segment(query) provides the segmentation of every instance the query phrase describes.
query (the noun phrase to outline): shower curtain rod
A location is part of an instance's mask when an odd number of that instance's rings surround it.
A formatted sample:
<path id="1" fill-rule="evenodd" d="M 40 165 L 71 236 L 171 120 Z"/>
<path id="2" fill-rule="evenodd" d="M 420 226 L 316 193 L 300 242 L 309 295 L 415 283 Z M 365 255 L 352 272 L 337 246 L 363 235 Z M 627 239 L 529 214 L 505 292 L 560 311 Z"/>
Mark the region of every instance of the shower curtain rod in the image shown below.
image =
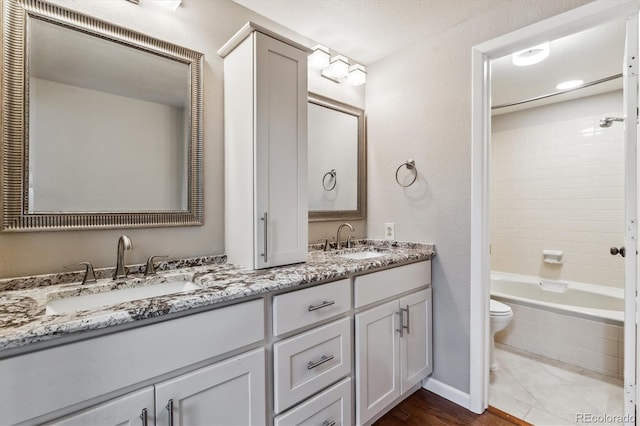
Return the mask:
<path id="1" fill-rule="evenodd" d="M 587 83 L 575 88 L 566 90 L 559 91 L 539 96 L 530 98 L 524 100 L 511 103 L 496 105 L 491 107 L 492 110 L 496 109 L 503 108 L 520 105 L 526 103 L 535 101 L 559 95 L 567 93 L 589 87 L 606 82 L 616 79 L 620 78 L 624 75 L 620 74 L 614 75 L 597 80 Z"/>

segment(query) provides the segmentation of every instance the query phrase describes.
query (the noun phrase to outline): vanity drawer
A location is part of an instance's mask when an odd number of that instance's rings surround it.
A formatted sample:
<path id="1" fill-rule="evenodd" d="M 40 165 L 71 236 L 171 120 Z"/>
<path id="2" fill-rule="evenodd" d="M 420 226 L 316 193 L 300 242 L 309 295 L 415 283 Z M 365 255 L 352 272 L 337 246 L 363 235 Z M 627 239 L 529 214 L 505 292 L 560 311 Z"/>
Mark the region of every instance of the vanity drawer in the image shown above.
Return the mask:
<path id="1" fill-rule="evenodd" d="M 356 308 L 368 305 L 375 302 L 415 289 L 425 286 L 431 283 L 431 261 L 428 260 L 415 263 L 355 277 L 354 290 L 354 304 Z"/>
<path id="2" fill-rule="evenodd" d="M 280 342 L 274 345 L 274 402 L 276 414 L 281 412 L 350 373 L 351 369 L 351 348 L 352 344 L 351 319 L 345 318 Z"/>
<path id="3" fill-rule="evenodd" d="M 349 311 L 351 304 L 350 279 L 342 280 L 276 296 L 273 300 L 273 334 L 277 336 L 315 323 Z"/>
<path id="4" fill-rule="evenodd" d="M 284 414 L 276 417 L 273 426 L 325 425 L 346 426 L 351 425 L 352 414 L 351 393 L 351 378 L 347 378 Z"/>

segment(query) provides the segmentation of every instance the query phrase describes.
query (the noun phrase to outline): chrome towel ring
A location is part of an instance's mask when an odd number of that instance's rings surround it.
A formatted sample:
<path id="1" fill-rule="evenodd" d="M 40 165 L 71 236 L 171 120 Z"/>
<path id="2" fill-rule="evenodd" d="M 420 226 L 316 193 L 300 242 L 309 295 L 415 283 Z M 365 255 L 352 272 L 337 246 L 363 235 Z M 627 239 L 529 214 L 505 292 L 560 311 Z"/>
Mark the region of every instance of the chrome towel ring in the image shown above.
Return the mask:
<path id="1" fill-rule="evenodd" d="M 337 173 L 335 169 L 333 169 L 324 174 L 322 181 L 322 184 L 325 190 L 328 191 L 332 191 L 335 187 L 337 183 L 336 173 L 337 175 Z M 333 180 L 333 184 L 330 186 L 326 184 L 327 177 L 331 177 L 329 179 L 329 185 Z"/>
<path id="2" fill-rule="evenodd" d="M 408 159 L 408 160 L 401 164 L 397 169 L 395 175 L 396 182 L 401 186 L 404 187 L 408 187 L 412 185 L 416 181 L 417 177 L 417 169 L 415 165 L 415 161 L 411 159 Z M 413 171 L 413 178 L 410 183 L 404 185 L 400 182 L 398 178 L 398 174 L 400 170 L 405 165 L 407 169 Z"/>

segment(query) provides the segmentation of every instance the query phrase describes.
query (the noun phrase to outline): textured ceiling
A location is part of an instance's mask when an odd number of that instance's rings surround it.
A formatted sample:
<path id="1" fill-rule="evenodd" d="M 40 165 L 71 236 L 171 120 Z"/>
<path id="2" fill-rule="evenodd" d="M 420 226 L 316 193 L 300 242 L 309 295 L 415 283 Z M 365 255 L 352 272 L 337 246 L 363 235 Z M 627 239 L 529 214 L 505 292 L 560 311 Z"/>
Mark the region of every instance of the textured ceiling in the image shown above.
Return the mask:
<path id="1" fill-rule="evenodd" d="M 502 5 L 513 0 L 232 0 L 306 37 L 349 57 L 353 61 L 368 65 L 393 53 L 405 49 L 408 45 L 429 37 Z M 492 61 L 492 100 L 494 105 L 518 101 L 555 92 L 556 83 L 571 79 L 581 79 L 588 82 L 621 73 L 624 42 L 624 21 L 613 21 L 607 24 L 551 42 L 551 53 L 545 61 L 529 67 L 518 67 L 513 65 L 509 56 Z M 621 88 L 621 78 L 612 82 L 527 104 L 494 111 L 494 113 L 502 113 Z"/>
<path id="2" fill-rule="evenodd" d="M 509 0 L 260 0 L 233 0 L 236 2 L 296 32 L 345 55 L 357 62 L 367 65 L 404 48 L 410 44 L 440 32 L 499 6 Z"/>
<path id="3" fill-rule="evenodd" d="M 512 64 L 511 55 L 492 61 L 492 105 L 505 104 L 556 92 L 556 84 L 569 80 L 580 79 L 587 83 L 622 73 L 625 37 L 625 20 L 617 20 L 559 39 L 550 41 L 550 54 L 543 62 L 525 67 L 519 67 Z M 623 88 L 621 77 L 613 81 L 586 89 L 577 90 L 564 95 L 517 107 L 513 107 L 497 110 L 501 113 L 508 112 L 520 109 Z"/>

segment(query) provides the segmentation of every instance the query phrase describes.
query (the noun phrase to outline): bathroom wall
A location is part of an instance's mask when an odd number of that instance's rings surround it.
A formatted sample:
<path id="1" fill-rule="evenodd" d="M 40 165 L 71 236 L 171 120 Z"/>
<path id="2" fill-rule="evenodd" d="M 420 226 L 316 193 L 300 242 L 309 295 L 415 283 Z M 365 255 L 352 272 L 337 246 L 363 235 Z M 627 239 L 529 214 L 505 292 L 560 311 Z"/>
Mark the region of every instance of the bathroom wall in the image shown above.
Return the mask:
<path id="1" fill-rule="evenodd" d="M 204 85 L 204 206 L 205 226 L 84 231 L 0 233 L 0 277 L 8 277 L 62 271 L 63 266 L 83 260 L 91 261 L 97 267 L 113 266 L 115 262 L 116 243 L 119 235 L 126 233 L 132 238 L 134 250 L 127 253 L 127 263 L 143 263 L 149 254 L 168 254 L 173 258 L 224 253 L 223 132 L 223 60 L 215 52 L 249 20 L 274 30 L 301 43 L 312 46 L 313 42 L 229 0 L 186 0 L 174 13 L 153 3 L 141 1 L 139 6 L 124 0 L 50 0 L 51 3 L 89 15 L 204 53 L 203 81 Z M 308 87 L 316 93 L 364 108 L 364 88 L 339 85 L 311 74 Z M 339 222 L 324 222 L 317 225 L 310 224 L 310 242 L 323 236 L 334 234 Z M 355 223 L 358 236 L 364 236 L 365 224 Z"/>
<path id="2" fill-rule="evenodd" d="M 471 99 L 471 48 L 480 43 L 586 3 L 580 0 L 523 0 L 500 3 L 499 7 L 424 40 L 417 40 L 400 52 L 369 65 L 366 95 L 368 117 L 369 153 L 368 157 L 369 213 L 367 223 L 367 234 L 372 237 L 383 237 L 384 222 L 394 222 L 396 239 L 436 243 L 437 256 L 433 259 L 434 369 L 433 378 L 465 393 L 469 392 L 470 229 Z M 395 169 L 408 158 L 414 158 L 419 174 L 418 180 L 413 186 L 403 189 L 394 180 Z"/>
<path id="3" fill-rule="evenodd" d="M 597 124 L 602 116 L 620 116 L 622 108 L 622 90 L 604 94 L 506 114 L 493 117 L 490 208 L 491 228 L 491 266 L 493 270 L 623 288 L 624 284 L 624 261 L 622 257 L 609 255 L 609 247 L 622 245 L 624 237 L 624 157 L 623 124 L 615 123 L 609 128 L 602 128 Z M 560 250 L 564 252 L 562 265 L 542 262 L 542 249 Z"/>

